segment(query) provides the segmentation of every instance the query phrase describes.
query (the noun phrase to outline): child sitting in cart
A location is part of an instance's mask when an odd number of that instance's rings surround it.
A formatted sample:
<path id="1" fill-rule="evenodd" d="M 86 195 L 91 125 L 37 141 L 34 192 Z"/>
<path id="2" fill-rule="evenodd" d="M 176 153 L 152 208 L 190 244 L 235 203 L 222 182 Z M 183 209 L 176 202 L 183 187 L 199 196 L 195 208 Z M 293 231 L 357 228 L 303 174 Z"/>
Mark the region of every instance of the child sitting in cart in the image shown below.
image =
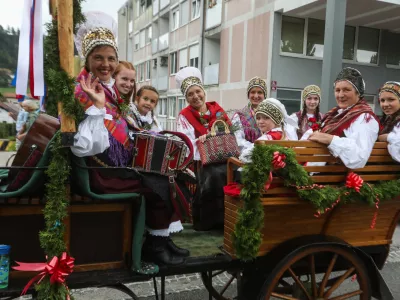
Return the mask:
<path id="1" fill-rule="evenodd" d="M 288 116 L 287 112 L 284 105 L 278 100 L 273 98 L 268 98 L 260 103 L 255 113 L 256 123 L 262 134 L 256 141 L 263 140 L 288 140 L 288 135 L 286 131 L 291 126 L 297 128 L 296 122 Z M 254 147 L 254 143 L 253 146 L 246 149 L 242 152 L 239 158 L 242 162 L 248 163 L 251 162 L 251 155 Z"/>

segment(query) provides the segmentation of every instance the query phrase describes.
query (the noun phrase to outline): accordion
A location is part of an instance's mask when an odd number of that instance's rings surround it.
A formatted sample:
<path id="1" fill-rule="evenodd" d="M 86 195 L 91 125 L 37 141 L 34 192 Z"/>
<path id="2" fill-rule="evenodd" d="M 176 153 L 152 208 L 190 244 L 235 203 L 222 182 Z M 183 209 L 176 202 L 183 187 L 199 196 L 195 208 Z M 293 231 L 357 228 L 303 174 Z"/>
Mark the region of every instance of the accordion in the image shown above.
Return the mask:
<path id="1" fill-rule="evenodd" d="M 189 139 L 183 133 L 164 131 L 159 133 L 153 134 L 146 132 L 136 132 L 131 135 L 134 137 L 134 156 L 132 166 L 134 168 L 141 172 L 146 172 L 159 174 L 169 176 L 176 174 L 176 171 L 182 171 L 191 163 L 193 156 L 193 147 Z"/>

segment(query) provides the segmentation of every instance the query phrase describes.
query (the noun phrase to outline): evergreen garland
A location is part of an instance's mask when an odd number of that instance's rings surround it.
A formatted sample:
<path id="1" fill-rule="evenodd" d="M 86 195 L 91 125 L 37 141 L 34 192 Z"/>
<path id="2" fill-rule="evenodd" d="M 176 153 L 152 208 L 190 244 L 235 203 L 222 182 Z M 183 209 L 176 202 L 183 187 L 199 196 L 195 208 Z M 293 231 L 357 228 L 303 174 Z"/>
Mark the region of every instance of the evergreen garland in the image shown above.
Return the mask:
<path id="1" fill-rule="evenodd" d="M 371 205 L 376 205 L 377 201 L 383 202 L 394 198 L 400 195 L 400 180 L 383 181 L 373 185 L 363 184 L 358 192 L 351 188 L 344 186 L 337 188 L 329 186 L 322 186 L 313 184 L 312 178 L 297 161 L 295 152 L 292 149 L 283 147 L 279 145 L 260 145 L 256 144 L 251 157 L 253 161 L 243 166 L 242 177 L 242 181 L 243 187 L 241 191 L 240 197 L 244 202 L 244 206 L 238 210 L 238 221 L 232 234 L 233 242 L 237 257 L 245 261 L 253 259 L 257 256 L 258 251 L 262 241 L 261 231 L 264 219 L 264 209 L 260 201 L 262 196 L 264 186 L 268 179 L 271 171 L 274 171 L 275 175 L 282 178 L 286 187 L 293 187 L 297 189 L 297 193 L 300 199 L 311 202 L 314 206 L 319 214 L 322 214 L 333 207 L 340 199 L 340 204 L 361 201 Z M 285 163 L 285 167 L 277 170 L 273 170 L 273 159 L 275 151 L 286 156 Z"/>
<path id="2" fill-rule="evenodd" d="M 68 190 L 66 187 L 70 171 L 69 148 L 65 148 L 61 143 L 61 133 L 57 132 L 50 147 L 51 153 L 51 161 L 48 169 L 46 172 L 48 179 L 46 186 L 46 204 L 43 212 L 45 220 L 45 228 L 39 235 L 41 247 L 43 248 L 49 261 L 55 256 L 60 257 L 61 254 L 67 250 L 64 240 L 65 227 L 63 221 L 68 215 Z M 83 108 L 74 96 L 74 78 L 68 75 L 60 66 L 58 38 L 58 30 L 57 21 L 54 20 L 46 25 L 48 34 L 45 39 L 44 44 L 44 50 L 45 58 L 44 62 L 45 74 L 45 81 L 47 86 L 46 109 L 48 114 L 57 117 L 57 103 L 62 102 L 65 116 L 72 118 L 78 122 L 83 119 L 84 113 Z M 39 283 L 35 287 L 38 292 L 38 299 L 62 300 L 67 299 L 69 292 L 67 285 L 59 284 L 51 284 L 48 275 Z M 82 0 L 74 0 L 73 5 L 73 16 L 74 32 L 76 32 L 78 25 L 85 20 L 81 10 L 81 4 Z"/>

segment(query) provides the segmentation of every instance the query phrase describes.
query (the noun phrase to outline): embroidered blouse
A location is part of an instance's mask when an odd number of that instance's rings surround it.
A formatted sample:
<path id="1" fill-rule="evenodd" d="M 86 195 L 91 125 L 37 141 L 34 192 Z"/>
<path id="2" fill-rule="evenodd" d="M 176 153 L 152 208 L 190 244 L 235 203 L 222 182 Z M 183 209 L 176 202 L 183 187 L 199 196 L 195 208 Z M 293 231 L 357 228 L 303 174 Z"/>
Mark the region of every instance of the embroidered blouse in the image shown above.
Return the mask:
<path id="1" fill-rule="evenodd" d="M 392 131 L 388 134 L 387 140 L 388 144 L 388 150 L 393 159 L 397 161 L 398 162 L 400 162 L 400 121 L 398 124 L 393 127 Z"/>

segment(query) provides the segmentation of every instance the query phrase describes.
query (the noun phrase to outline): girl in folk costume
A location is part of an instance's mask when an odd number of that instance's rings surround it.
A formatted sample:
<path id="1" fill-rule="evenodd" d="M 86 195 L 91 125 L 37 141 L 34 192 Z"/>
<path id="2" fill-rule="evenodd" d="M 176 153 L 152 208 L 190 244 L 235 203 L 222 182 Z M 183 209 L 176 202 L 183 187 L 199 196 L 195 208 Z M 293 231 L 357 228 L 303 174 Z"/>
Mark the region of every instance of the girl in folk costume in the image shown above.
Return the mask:
<path id="1" fill-rule="evenodd" d="M 189 105 L 181 111 L 178 117 L 177 130 L 187 135 L 191 141 L 194 149 L 195 171 L 197 179 L 197 187 L 192 206 L 192 212 L 194 227 L 197 230 L 209 230 L 218 225 L 222 226 L 224 217 L 224 198 L 223 187 L 226 183 L 226 164 L 212 164 L 205 166 L 201 166 L 200 157 L 196 143 L 197 140 L 204 142 L 214 122 L 219 119 L 224 120 L 228 125 L 232 125 L 225 111 L 215 102 L 206 102 L 206 93 L 203 86 L 201 73 L 197 68 L 191 67 L 187 67 L 180 70 L 175 76 L 177 84 Z"/>
<path id="2" fill-rule="evenodd" d="M 302 110 L 292 114 L 291 117 L 298 124 L 298 128 L 297 133 L 299 140 L 303 135 L 303 134 L 313 126 L 319 128 L 322 120 L 323 116 L 319 111 L 319 107 L 321 98 L 321 91 L 319 87 L 315 85 L 308 85 L 302 92 L 302 98 L 303 106 Z"/>
<path id="3" fill-rule="evenodd" d="M 288 140 L 288 134 L 286 128 L 290 126 L 296 128 L 297 126 L 293 119 L 289 117 L 286 110 L 284 105 L 278 100 L 273 98 L 268 98 L 260 103 L 255 113 L 255 117 L 257 125 L 260 130 L 263 134 L 255 141 L 266 140 Z M 243 162 L 247 163 L 251 162 L 251 156 L 254 146 L 252 143 L 251 147 L 246 148 L 241 154 L 239 158 Z"/>
<path id="4" fill-rule="evenodd" d="M 266 98 L 267 94 L 267 86 L 265 81 L 259 77 L 253 77 L 249 82 L 247 90 L 247 94 L 249 102 L 246 106 L 234 114 L 232 121 L 233 125 L 238 128 L 235 132 L 235 136 L 240 150 L 242 151 L 247 148 L 252 146 L 255 140 L 261 136 L 261 132 L 257 126 L 255 118 L 255 111 L 260 103 Z"/>
<path id="5" fill-rule="evenodd" d="M 367 162 L 377 138 L 379 130 L 379 120 L 363 97 L 365 89 L 365 84 L 361 74 L 358 70 L 347 67 L 340 72 L 335 80 L 334 87 L 335 96 L 338 106 L 330 110 L 323 118 L 321 131 L 315 131 L 309 136 L 309 140 L 328 145 L 328 148 L 333 156 L 339 157 L 345 166 L 351 169 L 363 168 Z"/>
<path id="6" fill-rule="evenodd" d="M 379 134 L 378 141 L 388 142 L 388 150 L 394 160 L 400 162 L 400 82 L 389 81 L 384 84 L 380 91 L 379 96 L 379 100 L 381 108 L 384 114 L 381 119 L 382 128 Z"/>
<path id="7" fill-rule="evenodd" d="M 133 158 L 133 146 L 128 133 L 134 126 L 125 115 L 122 109 L 124 102 L 114 84 L 115 80 L 111 78 L 118 64 L 118 53 L 114 35 L 110 28 L 116 33 L 116 25 L 110 16 L 100 13 L 87 13 L 86 22 L 79 29 L 75 40 L 77 48 L 85 62 L 85 66 L 77 78 L 78 83 L 75 90 L 75 96 L 84 106 L 87 117 L 79 125 L 78 131 L 74 139 L 74 146 L 70 148 L 76 156 L 83 157 L 88 156 L 88 165 L 108 167 L 107 166 L 131 167 Z M 145 175 L 141 177 L 128 169 L 112 170 L 108 169 L 100 170 L 92 170 L 90 183 L 92 190 L 98 193 L 111 193 L 142 192 L 146 198 L 146 223 L 149 233 L 145 243 L 147 257 L 154 262 L 173 265 L 183 263 L 188 252 L 177 248 L 169 238 L 170 231 L 180 231 L 171 222 L 174 212 L 171 208 L 169 194 L 154 188 L 152 175 Z M 169 179 L 162 177 L 158 186 Z"/>
<path id="8" fill-rule="evenodd" d="M 115 85 L 119 92 L 122 99 L 124 99 L 126 105 L 131 105 L 133 100 L 132 97 L 135 97 L 136 93 L 136 84 L 135 80 L 136 76 L 136 71 L 134 67 L 130 62 L 124 61 L 119 61 L 119 63 L 115 70 L 113 77 L 115 80 Z"/>
<path id="9" fill-rule="evenodd" d="M 153 87 L 148 85 L 144 85 L 139 89 L 135 98 L 135 102 L 130 104 L 130 109 L 127 116 L 131 117 L 136 127 L 142 130 L 152 131 L 157 132 L 162 131 L 162 127 L 154 115 L 154 109 L 158 103 L 159 95 L 158 91 Z"/>

